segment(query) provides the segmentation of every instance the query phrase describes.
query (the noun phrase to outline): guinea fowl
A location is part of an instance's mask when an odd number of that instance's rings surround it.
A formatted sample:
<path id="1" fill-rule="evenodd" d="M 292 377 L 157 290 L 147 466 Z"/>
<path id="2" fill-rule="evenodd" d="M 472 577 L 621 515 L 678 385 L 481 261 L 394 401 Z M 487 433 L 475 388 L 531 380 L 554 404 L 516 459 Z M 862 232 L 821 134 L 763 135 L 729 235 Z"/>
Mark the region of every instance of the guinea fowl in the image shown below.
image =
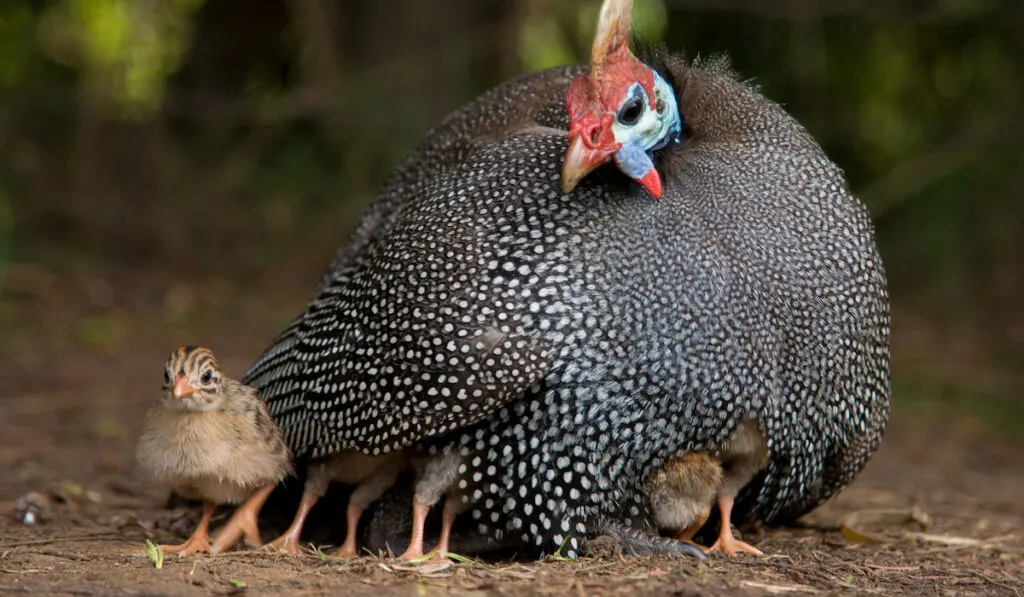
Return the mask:
<path id="1" fill-rule="evenodd" d="M 172 486 L 180 495 L 204 500 L 202 518 L 196 530 L 184 544 L 163 547 L 165 551 L 187 556 L 197 552 L 217 552 L 230 548 L 243 533 L 250 543 L 259 544 L 260 538 L 256 520 L 260 509 L 274 487 L 292 471 L 289 453 L 265 405 L 253 389 L 224 376 L 213 353 L 203 347 L 182 347 L 172 353 L 165 366 L 163 394 L 160 401 L 147 412 L 144 427 L 137 448 L 137 460 L 158 479 Z M 210 546 L 208 528 L 217 504 L 243 502 Z"/>
<path id="2" fill-rule="evenodd" d="M 355 450 L 374 456 L 409 448 L 452 465 L 428 497 L 445 494 L 486 537 L 520 542 L 520 553 L 577 555 L 582 542 L 611 522 L 640 528 L 651 525 L 645 479 L 668 461 L 691 452 L 719 452 L 745 420 L 756 422 L 765 440 L 768 462 L 742 489 L 730 518 L 782 522 L 800 516 L 842 488 L 861 469 L 880 442 L 889 412 L 889 311 L 885 277 L 867 211 L 848 189 L 841 172 L 799 123 L 718 61 L 688 61 L 659 49 L 633 54 L 628 47 L 631 1 L 607 0 L 601 10 L 590 67 L 558 67 L 507 82 L 445 119 L 388 180 L 348 244 L 338 252 L 314 299 L 252 367 L 245 379 L 262 391 L 297 457 L 309 459 Z"/>

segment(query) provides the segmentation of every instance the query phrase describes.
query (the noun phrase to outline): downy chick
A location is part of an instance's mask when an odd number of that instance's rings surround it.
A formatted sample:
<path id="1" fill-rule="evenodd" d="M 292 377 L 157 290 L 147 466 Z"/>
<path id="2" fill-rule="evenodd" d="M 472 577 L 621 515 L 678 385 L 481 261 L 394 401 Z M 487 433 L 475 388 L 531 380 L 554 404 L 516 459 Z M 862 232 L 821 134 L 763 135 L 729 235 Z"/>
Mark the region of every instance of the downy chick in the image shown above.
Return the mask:
<path id="1" fill-rule="evenodd" d="M 349 498 L 346 514 L 347 525 L 346 540 L 334 555 L 338 557 L 352 557 L 357 555 L 356 540 L 358 524 L 364 510 L 393 485 L 406 464 L 403 451 L 395 451 L 379 456 L 372 456 L 351 450 L 333 456 L 312 461 L 307 467 L 307 479 L 297 513 L 289 529 L 277 539 L 270 543 L 269 547 L 293 554 L 300 553 L 299 540 L 306 518 L 313 507 L 326 492 L 329 485 L 332 481 L 356 486 Z"/>
<path id="2" fill-rule="evenodd" d="M 462 495 L 456 488 L 463 457 L 454 449 L 448 448 L 434 454 L 413 457 L 412 463 L 416 476 L 414 488 L 413 515 L 413 525 L 410 543 L 407 549 L 400 557 L 404 559 L 418 558 L 424 555 L 423 547 L 425 524 L 430 508 L 443 497 L 445 498 L 442 514 L 442 525 L 437 546 L 434 551 L 441 557 L 449 551 L 451 531 L 456 518 L 467 506 L 462 499 Z"/>
<path id="3" fill-rule="evenodd" d="M 738 551 L 755 555 L 764 555 L 757 548 L 732 536 L 731 515 L 736 495 L 758 472 L 767 466 L 769 458 L 766 438 L 756 422 L 747 420 L 743 422 L 730 436 L 717 455 L 724 471 L 724 479 L 718 491 L 717 501 L 721 517 L 719 536 L 708 551 L 720 551 L 729 556 L 735 556 Z"/>
<path id="4" fill-rule="evenodd" d="M 692 543 L 692 537 L 705 523 L 710 515 L 712 505 L 724 480 L 722 466 L 716 458 L 706 453 L 688 453 L 665 463 L 660 469 L 652 472 L 646 479 L 645 489 L 656 524 L 659 528 L 676 530 L 675 539 Z"/>
<path id="5" fill-rule="evenodd" d="M 187 541 L 179 545 L 163 547 L 166 552 L 178 552 L 181 558 L 199 552 L 217 553 L 232 546 L 243 533 L 250 543 L 260 544 L 257 517 L 260 509 L 276 485 L 292 472 L 290 453 L 264 403 L 253 389 L 223 375 L 212 351 L 199 347 L 182 347 L 171 353 L 165 367 L 163 393 L 160 402 L 148 410 L 136 453 L 137 461 L 157 478 L 185 497 L 203 500 L 203 512 L 199 525 Z M 234 504 L 243 502 L 210 546 L 209 522 L 218 504 Z"/>

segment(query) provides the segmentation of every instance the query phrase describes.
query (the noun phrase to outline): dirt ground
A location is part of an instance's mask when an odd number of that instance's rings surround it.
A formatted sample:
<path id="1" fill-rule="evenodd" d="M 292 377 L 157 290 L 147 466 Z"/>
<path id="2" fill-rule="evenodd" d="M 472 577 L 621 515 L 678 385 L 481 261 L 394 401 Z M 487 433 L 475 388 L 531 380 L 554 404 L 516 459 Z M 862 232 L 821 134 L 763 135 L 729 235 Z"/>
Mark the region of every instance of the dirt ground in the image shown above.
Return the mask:
<path id="1" fill-rule="evenodd" d="M 808 528 L 760 530 L 743 536 L 766 552 L 764 557 L 710 558 L 706 561 L 609 557 L 580 560 L 508 563 L 455 562 L 415 566 L 376 556 L 341 562 L 312 554 L 299 558 L 250 549 L 191 559 L 167 558 L 158 570 L 144 553 L 146 535 L 161 543 L 179 540 L 165 528 L 173 514 L 163 508 L 166 492 L 150 483 L 133 462 L 133 450 L 143 412 L 156 399 L 165 355 L 178 343 L 204 343 L 217 350 L 228 373 L 240 374 L 301 301 L 309 288 L 300 288 L 276 302 L 258 298 L 281 286 L 272 276 L 253 281 L 242 294 L 222 279 L 173 284 L 174 277 L 133 272 L 131 285 L 99 272 L 58 276 L 22 267 L 7 279 L 0 340 L 0 594 L 136 595 L 273 594 L 290 595 L 538 595 L 545 594 L 798 595 L 802 594 L 1023 595 L 1024 586 L 1024 476 L 1020 460 L 1024 440 L 995 432 L 973 419 L 898 407 L 881 450 L 852 486 L 805 519 Z M 22 525 L 12 514 L 31 491 L 43 502 L 42 524 Z M 318 271 L 309 271 L 310 287 Z"/>

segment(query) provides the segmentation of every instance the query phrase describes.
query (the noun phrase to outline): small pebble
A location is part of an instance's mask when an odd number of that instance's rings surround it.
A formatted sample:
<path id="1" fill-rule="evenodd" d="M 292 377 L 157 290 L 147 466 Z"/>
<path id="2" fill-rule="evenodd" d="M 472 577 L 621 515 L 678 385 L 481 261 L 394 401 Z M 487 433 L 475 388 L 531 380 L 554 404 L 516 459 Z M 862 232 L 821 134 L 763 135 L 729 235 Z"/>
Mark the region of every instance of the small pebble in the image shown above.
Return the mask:
<path id="1" fill-rule="evenodd" d="M 23 524 L 30 525 L 44 523 L 51 519 L 52 507 L 52 500 L 44 494 L 37 491 L 32 491 L 18 498 L 15 502 L 13 508 L 14 519 Z"/>

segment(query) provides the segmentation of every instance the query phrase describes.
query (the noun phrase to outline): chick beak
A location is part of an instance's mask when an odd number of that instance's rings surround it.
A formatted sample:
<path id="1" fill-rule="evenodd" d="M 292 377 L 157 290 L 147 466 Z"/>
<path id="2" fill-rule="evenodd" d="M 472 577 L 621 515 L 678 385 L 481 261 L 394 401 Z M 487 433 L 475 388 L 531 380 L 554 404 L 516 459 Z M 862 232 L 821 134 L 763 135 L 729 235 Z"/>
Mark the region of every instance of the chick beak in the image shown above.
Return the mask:
<path id="1" fill-rule="evenodd" d="M 185 377 L 181 375 L 178 375 L 172 390 L 172 393 L 175 398 L 181 399 L 191 397 L 196 391 L 193 387 L 189 386 Z"/>
<path id="2" fill-rule="evenodd" d="M 564 193 L 569 193 L 575 188 L 581 179 L 598 167 L 608 161 L 617 150 L 617 147 L 605 148 L 601 147 L 591 148 L 586 145 L 582 135 L 577 135 L 572 140 L 564 159 L 562 171 L 562 187 Z"/>

